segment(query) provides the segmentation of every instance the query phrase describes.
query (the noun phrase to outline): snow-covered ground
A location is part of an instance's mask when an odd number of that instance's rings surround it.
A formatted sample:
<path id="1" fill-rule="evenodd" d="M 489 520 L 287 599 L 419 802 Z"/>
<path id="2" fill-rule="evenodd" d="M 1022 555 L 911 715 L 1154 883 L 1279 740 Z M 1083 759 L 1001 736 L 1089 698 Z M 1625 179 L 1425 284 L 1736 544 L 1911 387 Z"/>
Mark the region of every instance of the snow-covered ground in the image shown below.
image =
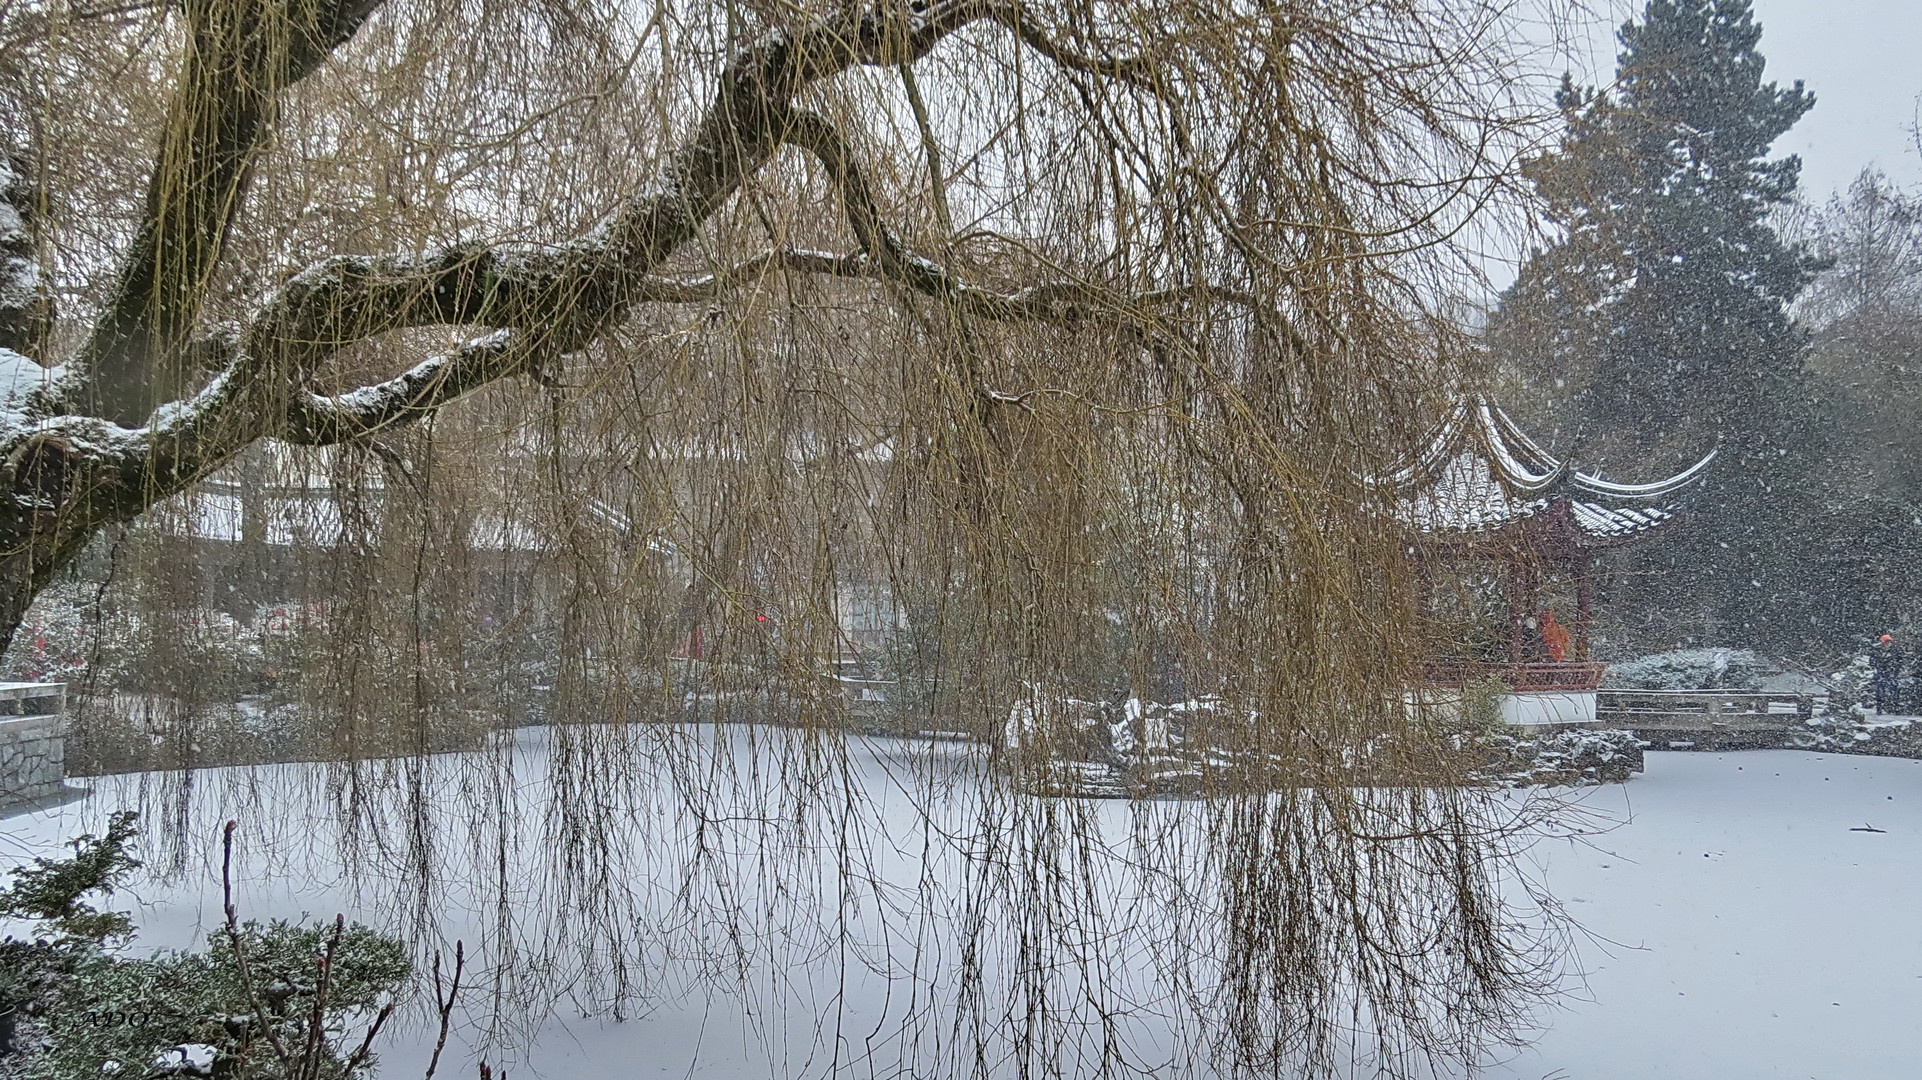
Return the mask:
<path id="1" fill-rule="evenodd" d="M 1646 774 L 1627 785 L 1586 790 L 1581 800 L 1623 824 L 1586 842 L 1544 841 L 1532 850 L 1549 885 L 1588 930 L 1577 959 L 1585 971 L 1561 1009 L 1545 1018 L 1536 1045 L 1485 1073 L 1503 1080 L 1697 1080 L 1708 1077 L 1844 1080 L 1912 1080 L 1922 1067 L 1922 762 L 1776 751 L 1725 754 L 1651 753 Z M 896 1015 L 907 985 L 823 958 L 819 975 L 795 969 L 747 976 L 781 988 L 787 1009 L 746 1013 L 733 998 L 690 998 L 623 1022 L 574 1016 L 547 1021 L 515 1075 L 588 1079 L 661 1077 L 758 1078 L 820 1072 L 836 1056 L 862 1077 L 889 1072 L 885 1059 L 863 1059 L 862 1047 Z M 379 892 L 301 878 L 301 852 L 281 852 L 283 876 L 249 885 L 241 897 L 248 915 L 329 915 L 338 908 L 375 922 L 396 917 Z M 177 887 L 145 889 L 139 897 L 143 944 L 185 945 L 218 920 L 218 884 L 190 871 Z M 133 780 L 106 784 L 89 800 L 0 823 L 0 862 L 88 827 L 140 788 Z M 288 799 L 340 799 L 325 783 L 247 783 L 204 783 L 195 797 L 220 801 L 219 813 L 289 823 L 304 819 Z M 389 1043 L 383 1072 L 392 1078 L 419 1076 L 431 1039 L 412 1031 Z M 488 911 L 435 911 L 452 933 L 480 935 Z M 935 1017 L 918 1038 L 939 1040 L 943 1023 Z M 203 850 L 188 856 L 189 870 L 205 867 Z M 470 1030 L 455 1033 L 456 1047 L 480 1037 Z M 845 1005 L 824 1022 L 818 1004 Z"/>
<path id="2" fill-rule="evenodd" d="M 1537 847 L 1550 886 L 1596 939 L 1581 946 L 1587 984 L 1548 1024 L 1534 1048 L 1487 1074 L 1496 1078 L 1594 1080 L 1725 1077 L 1836 1080 L 1897 1080 L 1922 1074 L 1922 761 L 1786 751 L 1719 754 L 1649 752 L 1647 773 L 1625 786 L 1593 789 L 1587 800 L 1628 822 L 1589 846 L 1559 843 Z"/>

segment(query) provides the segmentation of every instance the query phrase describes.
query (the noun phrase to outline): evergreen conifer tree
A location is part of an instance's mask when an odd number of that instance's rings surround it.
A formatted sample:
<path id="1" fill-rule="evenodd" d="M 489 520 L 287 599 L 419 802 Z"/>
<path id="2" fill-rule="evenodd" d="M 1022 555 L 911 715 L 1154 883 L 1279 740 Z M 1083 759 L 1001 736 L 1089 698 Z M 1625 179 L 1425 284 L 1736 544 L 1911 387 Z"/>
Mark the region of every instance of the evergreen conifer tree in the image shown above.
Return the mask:
<path id="1" fill-rule="evenodd" d="M 1565 81 L 1557 99 L 1567 124 L 1560 148 L 1531 162 L 1527 170 L 1562 238 L 1531 256 L 1495 319 L 1491 340 L 1519 377 L 1535 418 L 1579 458 L 1634 480 L 1720 447 L 1712 474 L 1695 490 L 1685 524 L 1636 553 L 1632 572 L 1612 590 L 1615 614 L 1646 626 L 1645 646 L 1694 638 L 1786 647 L 1807 638 L 1811 597 L 1793 554 L 1795 531 L 1808 517 L 1831 465 L 1804 363 L 1807 337 L 1790 318 L 1789 305 L 1821 268 L 1818 259 L 1777 235 L 1769 215 L 1795 195 L 1801 162 L 1795 156 L 1768 159 L 1769 147 L 1815 103 L 1799 81 L 1787 89 L 1763 80 L 1764 60 L 1749 0 L 1650 0 L 1641 19 L 1621 26 L 1618 82 L 1604 92 Z"/>

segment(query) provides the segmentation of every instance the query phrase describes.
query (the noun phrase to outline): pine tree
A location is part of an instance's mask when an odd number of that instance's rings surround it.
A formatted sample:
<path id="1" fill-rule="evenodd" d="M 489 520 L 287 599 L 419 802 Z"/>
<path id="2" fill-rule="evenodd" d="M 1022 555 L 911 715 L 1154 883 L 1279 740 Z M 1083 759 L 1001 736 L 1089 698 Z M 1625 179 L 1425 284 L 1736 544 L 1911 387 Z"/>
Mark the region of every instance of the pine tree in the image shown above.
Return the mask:
<path id="1" fill-rule="evenodd" d="M 1610 91 L 1581 88 L 1566 78 L 1557 99 L 1567 125 L 1560 148 L 1531 162 L 1527 170 L 1563 238 L 1530 258 L 1495 322 L 1491 338 L 1525 384 L 1548 426 L 1577 456 L 1625 475 L 1651 473 L 1720 444 L 1719 463 L 1693 497 L 1688 524 L 1636 556 L 1641 572 L 1614 590 L 1618 615 L 1636 609 L 1657 638 L 1717 637 L 1750 645 L 1799 633 L 1807 607 L 1803 579 L 1782 548 L 1816 499 L 1830 463 L 1805 367 L 1806 336 L 1790 318 L 1789 305 L 1820 270 L 1820 260 L 1778 236 L 1770 215 L 1796 193 L 1801 162 L 1795 156 L 1768 159 L 1769 146 L 1814 105 L 1799 81 L 1787 90 L 1763 80 L 1764 62 L 1749 0 L 1650 0 L 1641 19 L 1621 26 L 1618 80 Z"/>

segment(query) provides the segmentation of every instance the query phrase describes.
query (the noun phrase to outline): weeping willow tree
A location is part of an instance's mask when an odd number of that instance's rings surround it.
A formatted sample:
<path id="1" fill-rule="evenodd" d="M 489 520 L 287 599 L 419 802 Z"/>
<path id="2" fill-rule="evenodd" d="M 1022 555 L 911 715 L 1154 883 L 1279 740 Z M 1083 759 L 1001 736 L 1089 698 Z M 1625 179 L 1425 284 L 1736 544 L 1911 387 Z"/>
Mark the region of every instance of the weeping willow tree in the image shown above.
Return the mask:
<path id="1" fill-rule="evenodd" d="M 152 793 L 177 868 L 240 798 L 259 842 L 327 834 L 340 869 L 409 886 L 394 914 L 431 942 L 444 898 L 464 892 L 489 911 L 495 1018 L 555 987 L 617 1012 L 805 957 L 903 974 L 922 988 L 889 1029 L 902 1068 L 1007 1075 L 1448 1069 L 1507 1039 L 1550 973 L 1552 926 L 1531 920 L 1503 881 L 1535 818 L 1463 780 L 1458 734 L 1410 688 L 1438 628 L 1422 621 L 1394 493 L 1371 481 L 1411 451 L 1471 352 L 1438 308 L 1464 273 L 1449 242 L 1501 197 L 1525 126 L 1506 4 L 1476 1 L 718 3 L 529 0 L 80 0 L 0 5 L 0 99 L 10 131 L 0 306 L 0 635 L 72 610 L 93 642 L 75 740 L 154 739 L 175 749 Z M 1102 804 L 1050 796 L 1075 758 L 1077 702 L 1189 701 L 1194 800 Z M 224 708 L 270 697 L 314 769 L 192 780 Z M 847 609 L 884 606 L 887 643 L 865 651 L 864 683 L 888 683 L 890 729 L 963 738 L 879 745 L 850 734 Z M 274 785 L 315 817 L 259 811 Z M 542 719 L 540 752 L 501 728 Z M 232 641 L 243 623 L 256 654 L 245 676 Z"/>

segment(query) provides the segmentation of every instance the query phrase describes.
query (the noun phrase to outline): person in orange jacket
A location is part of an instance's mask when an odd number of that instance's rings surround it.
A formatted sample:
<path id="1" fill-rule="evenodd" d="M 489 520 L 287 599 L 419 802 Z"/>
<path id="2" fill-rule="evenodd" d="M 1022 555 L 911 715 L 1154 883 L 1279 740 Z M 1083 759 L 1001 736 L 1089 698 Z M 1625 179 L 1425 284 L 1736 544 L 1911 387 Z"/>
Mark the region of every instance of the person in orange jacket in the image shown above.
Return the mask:
<path id="1" fill-rule="evenodd" d="M 1556 620 L 1553 609 L 1542 611 L 1540 627 L 1543 643 L 1551 660 L 1557 662 L 1565 662 L 1571 639 L 1570 631 Z"/>

